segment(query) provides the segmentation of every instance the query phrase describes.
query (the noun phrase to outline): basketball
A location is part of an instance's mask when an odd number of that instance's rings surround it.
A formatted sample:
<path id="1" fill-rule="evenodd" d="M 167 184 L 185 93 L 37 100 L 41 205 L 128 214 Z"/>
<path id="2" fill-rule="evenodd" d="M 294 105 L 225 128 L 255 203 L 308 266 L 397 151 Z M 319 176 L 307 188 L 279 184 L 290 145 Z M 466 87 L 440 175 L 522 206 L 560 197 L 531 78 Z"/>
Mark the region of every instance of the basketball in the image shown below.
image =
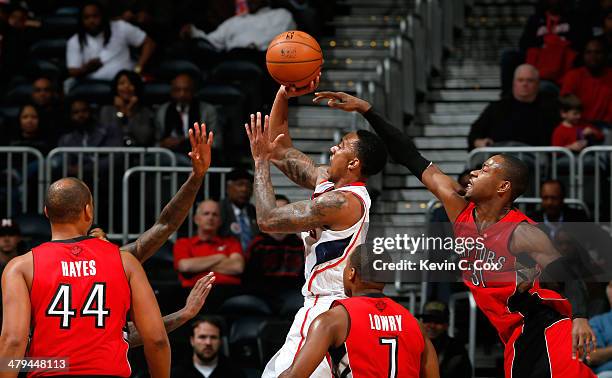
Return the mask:
<path id="1" fill-rule="evenodd" d="M 268 47 L 266 55 L 266 63 L 268 71 L 274 80 L 283 85 L 289 86 L 302 87 L 307 86 L 310 82 L 316 78 L 320 71 L 323 61 L 322 51 L 318 43 L 313 37 L 306 33 L 299 31 L 288 31 L 280 34 L 273 39 Z"/>

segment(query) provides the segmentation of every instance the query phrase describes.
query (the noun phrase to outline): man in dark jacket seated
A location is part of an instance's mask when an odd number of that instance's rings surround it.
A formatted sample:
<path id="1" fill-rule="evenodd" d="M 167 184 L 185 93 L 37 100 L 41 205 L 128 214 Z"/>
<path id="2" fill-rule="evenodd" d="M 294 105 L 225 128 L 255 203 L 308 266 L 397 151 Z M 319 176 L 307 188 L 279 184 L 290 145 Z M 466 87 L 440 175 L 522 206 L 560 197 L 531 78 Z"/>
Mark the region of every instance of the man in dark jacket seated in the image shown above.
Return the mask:
<path id="1" fill-rule="evenodd" d="M 490 103 L 472 126 L 468 138 L 468 149 L 497 145 L 516 145 L 545 146 L 549 145 L 553 129 L 559 122 L 559 108 L 556 99 L 544 94 L 538 94 L 539 86 L 539 75 L 537 69 L 531 65 L 523 64 L 516 69 L 514 76 L 512 96 Z"/>

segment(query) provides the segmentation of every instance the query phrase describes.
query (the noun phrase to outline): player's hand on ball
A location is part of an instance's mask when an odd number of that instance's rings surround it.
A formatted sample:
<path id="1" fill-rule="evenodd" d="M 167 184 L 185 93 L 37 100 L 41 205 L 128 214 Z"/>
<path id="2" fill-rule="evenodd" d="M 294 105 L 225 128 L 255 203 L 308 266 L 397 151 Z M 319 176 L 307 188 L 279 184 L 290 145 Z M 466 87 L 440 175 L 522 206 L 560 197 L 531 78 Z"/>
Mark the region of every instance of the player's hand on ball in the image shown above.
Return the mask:
<path id="1" fill-rule="evenodd" d="M 356 111 L 362 113 L 367 112 L 372 106 L 366 101 L 343 92 L 316 92 L 313 101 L 314 103 L 318 103 L 326 99 L 328 100 L 327 105 L 330 107 L 340 109 L 349 112 Z"/>
<path id="2" fill-rule="evenodd" d="M 251 114 L 250 119 L 250 125 L 245 123 L 245 128 L 249 139 L 252 156 L 255 161 L 266 161 L 271 159 L 273 151 L 274 151 L 285 134 L 279 134 L 274 141 L 270 141 L 269 122 L 269 117 L 267 114 L 264 118 L 264 122 L 262 127 L 262 121 L 261 114 L 259 111 L 257 115 Z"/>
<path id="3" fill-rule="evenodd" d="M 215 280 L 214 274 L 212 272 L 207 275 L 199 279 L 191 290 L 186 302 L 184 309 L 185 315 L 191 318 L 195 317 L 200 311 L 203 306 Z"/>
<path id="4" fill-rule="evenodd" d="M 591 357 L 591 352 L 596 349 L 596 337 L 586 318 L 577 318 L 573 320 L 572 335 L 572 358 L 575 359 L 577 358 L 582 360 L 586 357 L 587 362 Z"/>
<path id="5" fill-rule="evenodd" d="M 192 161 L 193 173 L 197 176 L 204 176 L 211 164 L 211 153 L 213 142 L 213 135 L 212 131 L 207 134 L 205 123 L 198 124 L 196 121 L 193 128 L 189 130 L 189 138 L 191 146 L 191 152 L 188 153 Z"/>
<path id="6" fill-rule="evenodd" d="M 318 87 L 320 81 L 321 73 L 308 85 L 304 87 L 298 88 L 294 86 L 281 86 L 281 90 L 284 94 L 286 98 L 297 97 L 310 93 L 314 92 Z"/>

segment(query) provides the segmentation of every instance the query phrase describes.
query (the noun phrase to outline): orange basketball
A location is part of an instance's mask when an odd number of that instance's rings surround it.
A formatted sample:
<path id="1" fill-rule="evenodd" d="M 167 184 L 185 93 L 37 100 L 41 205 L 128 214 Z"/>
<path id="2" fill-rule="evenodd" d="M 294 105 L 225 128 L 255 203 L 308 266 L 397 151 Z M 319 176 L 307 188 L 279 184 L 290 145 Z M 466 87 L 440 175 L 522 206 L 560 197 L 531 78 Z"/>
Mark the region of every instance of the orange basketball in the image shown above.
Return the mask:
<path id="1" fill-rule="evenodd" d="M 282 33 L 273 39 L 268 47 L 266 55 L 266 63 L 268 71 L 274 80 L 283 85 L 299 87 L 307 86 L 310 82 L 314 80 L 319 73 L 323 62 L 322 52 L 318 43 L 313 37 L 306 33 L 299 31 L 288 31 Z"/>

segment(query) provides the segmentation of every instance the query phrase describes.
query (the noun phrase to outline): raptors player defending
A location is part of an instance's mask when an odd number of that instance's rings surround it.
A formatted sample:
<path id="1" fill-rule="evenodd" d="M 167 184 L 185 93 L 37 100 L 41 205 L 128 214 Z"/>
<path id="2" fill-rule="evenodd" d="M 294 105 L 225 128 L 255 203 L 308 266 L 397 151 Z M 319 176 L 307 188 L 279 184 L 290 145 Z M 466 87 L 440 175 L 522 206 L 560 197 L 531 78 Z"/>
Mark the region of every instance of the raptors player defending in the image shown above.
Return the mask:
<path id="1" fill-rule="evenodd" d="M 258 225 L 263 232 L 301 233 L 305 246 L 305 284 L 302 291 L 305 298 L 303 307 L 297 313 L 284 345 L 268 363 L 262 377 L 276 377 L 290 365 L 303 344 L 310 322 L 329 307 L 334 300 L 344 298 L 342 271 L 349 255 L 355 247 L 365 242 L 369 218 L 370 199 L 365 186 L 366 178 L 381 171 L 386 161 L 386 151 L 380 139 L 372 133 L 365 131 L 352 132 L 344 136 L 338 145 L 332 147 L 330 165 L 317 167 L 311 159 L 293 147 L 288 134 L 288 96 L 300 94 L 281 87 L 275 101 L 268 127 L 268 116 L 263 129 L 261 115 L 251 117 L 251 125 L 246 125 L 255 164 L 255 179 L 254 188 Z M 292 180 L 300 186 L 315 190 L 311 200 L 297 202 L 277 208 L 270 176 L 270 165 L 271 161 Z M 331 373 L 328 363 L 323 361 L 313 373 L 313 377 L 329 377 Z M 312 83 L 303 93 L 314 90 L 316 83 Z"/>
<path id="2" fill-rule="evenodd" d="M 316 94 L 315 102 L 328 98 L 328 106 L 348 111 L 358 111 L 365 117 L 384 141 L 393 159 L 408 168 L 443 204 L 449 218 L 454 224 L 455 238 L 481 238 L 483 248 L 475 246 L 460 256 L 475 267 L 463 272 L 463 279 L 475 298 L 477 304 L 497 330 L 505 346 L 504 365 L 506 377 L 537 378 L 594 377 L 593 372 L 579 359 L 585 356 L 589 359 L 591 350 L 595 345 L 595 336 L 588 323 L 586 311 L 586 291 L 584 283 L 565 258 L 561 257 L 545 234 L 532 224 L 531 220 L 512 206 L 514 200 L 525 191 L 529 174 L 527 166 L 515 157 L 504 155 L 496 155 L 487 160 L 480 170 L 472 171 L 465 196 L 460 195 L 462 187 L 454 180 L 440 171 L 436 166 L 421 156 L 411 139 L 375 112 L 367 102 L 344 93 L 323 92 Z M 564 282 L 565 299 L 555 291 L 540 287 L 539 269 L 543 269 L 542 276 L 546 281 Z M 475 268 L 478 262 L 495 263 L 495 268 L 487 270 Z"/>
<path id="3" fill-rule="evenodd" d="M 280 378 L 307 378 L 329 353 L 334 377 L 357 378 L 361 377 L 378 378 L 439 378 L 438 362 L 435 349 L 425 334 L 420 324 L 404 307 L 383 295 L 384 283 L 374 281 L 372 273 L 374 260 L 379 260 L 388 263 L 392 261 L 387 252 L 380 254 L 367 253 L 366 248 L 362 245 L 352 253 L 345 267 L 343 277 L 345 294 L 350 298 L 334 301 L 331 309 L 321 314 L 311 323 L 306 340 L 290 368 L 280 375 Z"/>
<path id="4" fill-rule="evenodd" d="M 64 178 L 49 186 L 45 202 L 45 212 L 51 223 L 52 241 L 41 245 L 25 255 L 13 259 L 6 267 L 2 279 L 3 303 L 3 321 L 0 339 L 0 360 L 4 365 L 7 361 L 24 358 L 31 327 L 32 333 L 27 356 L 33 358 L 66 358 L 65 363 L 54 364 L 53 368 L 66 366 L 68 370 L 56 371 L 50 369 L 33 371 L 29 376 L 80 375 L 128 377 L 131 373 L 127 355 L 128 344 L 123 333 L 128 310 L 138 333 L 139 342 L 143 344 L 150 372 L 153 377 L 168 377 L 170 372 L 170 348 L 155 297 L 139 262 L 132 254 L 144 259 L 152 254 L 151 249 L 174 223 L 158 221 L 155 228 L 148 232 L 148 237 L 138 242 L 126 252 L 106 241 L 86 235 L 91 226 L 93 218 L 92 194 L 82 181 L 72 178 Z M 190 133 L 194 174 L 173 201 L 173 206 L 165 213 L 182 213 L 183 205 L 193 191 L 192 187 L 199 186 L 202 177 L 210 163 L 211 133 L 205 141 L 205 130 L 196 125 Z M 0 368 L 0 377 L 16 377 L 17 371 L 9 371 L 3 364 Z"/>

